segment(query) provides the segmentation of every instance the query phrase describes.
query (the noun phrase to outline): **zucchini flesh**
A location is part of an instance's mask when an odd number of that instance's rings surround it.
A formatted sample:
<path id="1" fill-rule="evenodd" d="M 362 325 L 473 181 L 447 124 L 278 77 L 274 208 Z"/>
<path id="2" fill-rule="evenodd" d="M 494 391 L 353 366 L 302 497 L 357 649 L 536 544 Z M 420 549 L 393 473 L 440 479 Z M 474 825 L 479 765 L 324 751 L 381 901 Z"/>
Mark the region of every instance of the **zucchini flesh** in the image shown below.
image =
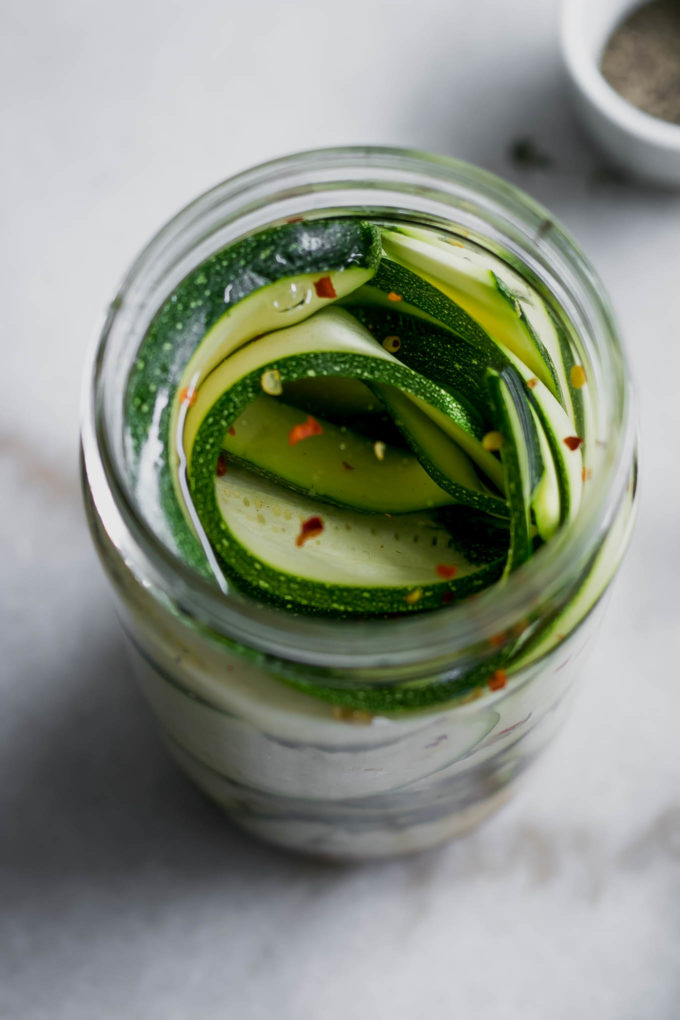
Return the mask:
<path id="1" fill-rule="evenodd" d="M 384 444 L 381 461 L 376 458 L 373 440 L 357 434 L 346 426 L 338 426 L 319 418 L 321 433 L 293 446 L 289 442 L 290 432 L 306 418 L 301 411 L 270 395 L 256 398 L 234 422 L 222 440 L 222 449 L 229 455 L 229 460 L 302 493 L 306 492 L 323 502 L 365 512 L 399 514 L 448 505 L 452 497 L 435 482 L 409 451 Z"/>
<path id="2" fill-rule="evenodd" d="M 234 571 L 270 601 L 310 607 L 313 611 L 366 616 L 403 610 L 404 606 L 417 610 L 440 607 L 445 591 L 460 597 L 481 589 L 503 570 L 503 559 L 482 566 L 469 561 L 457 548 L 451 533 L 438 522 L 434 513 L 406 514 L 396 518 L 358 513 L 328 506 L 234 466 L 215 482 L 216 500 L 223 526 L 213 545 L 226 571 Z M 324 524 L 323 533 L 299 546 L 295 543 L 302 521 L 322 515 Z M 455 580 L 441 581 L 436 570 L 443 564 L 455 571 Z M 415 590 L 419 598 L 408 601 Z"/>

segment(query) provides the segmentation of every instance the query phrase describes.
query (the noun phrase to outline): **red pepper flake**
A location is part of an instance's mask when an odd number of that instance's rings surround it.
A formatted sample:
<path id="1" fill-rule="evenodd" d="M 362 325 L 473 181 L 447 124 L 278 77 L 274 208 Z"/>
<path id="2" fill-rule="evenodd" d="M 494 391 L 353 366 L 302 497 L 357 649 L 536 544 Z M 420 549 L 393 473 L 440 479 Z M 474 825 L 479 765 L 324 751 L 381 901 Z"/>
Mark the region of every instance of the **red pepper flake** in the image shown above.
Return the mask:
<path id="1" fill-rule="evenodd" d="M 285 221 L 289 224 L 304 222 L 304 220 L 302 216 L 298 216 L 294 217 L 290 217 Z"/>
<path id="2" fill-rule="evenodd" d="M 497 669 L 488 680 L 487 683 L 490 690 L 495 691 L 503 689 L 506 685 L 507 681 L 507 674 L 505 670 L 501 669 Z"/>
<path id="3" fill-rule="evenodd" d="M 448 590 L 443 592 L 442 597 L 442 604 L 448 604 L 452 603 L 455 599 L 455 595 L 453 591 Z"/>
<path id="4" fill-rule="evenodd" d="M 190 407 L 194 405 L 197 399 L 197 394 L 195 388 L 191 387 L 184 387 L 180 393 L 180 402 Z"/>
<path id="5" fill-rule="evenodd" d="M 306 422 L 297 424 L 290 430 L 289 437 L 289 445 L 293 446 L 299 442 L 313 436 L 320 435 L 323 433 L 323 428 L 316 419 L 309 415 Z"/>
<path id="6" fill-rule="evenodd" d="M 325 276 L 314 282 L 314 286 L 316 293 L 319 298 L 337 298 L 337 293 L 334 287 L 330 276 Z"/>
<path id="7" fill-rule="evenodd" d="M 436 566 L 436 574 L 443 579 L 448 580 L 452 579 L 458 574 L 458 567 L 454 565 L 442 564 Z"/>
<path id="8" fill-rule="evenodd" d="M 503 645 L 507 639 L 507 632 L 501 632 L 491 636 L 489 640 L 489 644 L 493 647 L 499 647 Z"/>
<path id="9" fill-rule="evenodd" d="M 402 300 L 402 296 L 396 292 L 390 291 L 387 296 L 389 301 L 397 302 Z"/>
<path id="10" fill-rule="evenodd" d="M 228 433 L 230 436 L 234 436 L 236 434 L 235 429 L 232 425 L 228 429 Z"/>
<path id="11" fill-rule="evenodd" d="M 321 516 L 312 516 L 302 522 L 299 534 L 296 538 L 296 547 L 302 547 L 307 540 L 318 537 L 324 531 L 324 524 Z"/>
<path id="12" fill-rule="evenodd" d="M 532 377 L 527 380 L 527 386 L 532 389 L 535 388 L 538 384 L 539 380 L 535 377 Z"/>
<path id="13" fill-rule="evenodd" d="M 574 436 L 568 436 L 570 437 L 565 437 L 563 441 L 570 451 L 575 451 L 582 445 L 583 441 L 582 437 Z"/>
<path id="14" fill-rule="evenodd" d="M 225 453 L 221 451 L 218 456 L 216 467 L 216 473 L 219 478 L 225 475 L 227 470 L 227 461 Z"/>
<path id="15" fill-rule="evenodd" d="M 588 468 L 584 466 L 581 473 L 582 481 L 584 483 L 592 478 L 592 469 Z"/>
<path id="16" fill-rule="evenodd" d="M 343 460 L 342 465 L 345 470 L 351 471 L 355 470 L 353 466 L 347 462 Z"/>

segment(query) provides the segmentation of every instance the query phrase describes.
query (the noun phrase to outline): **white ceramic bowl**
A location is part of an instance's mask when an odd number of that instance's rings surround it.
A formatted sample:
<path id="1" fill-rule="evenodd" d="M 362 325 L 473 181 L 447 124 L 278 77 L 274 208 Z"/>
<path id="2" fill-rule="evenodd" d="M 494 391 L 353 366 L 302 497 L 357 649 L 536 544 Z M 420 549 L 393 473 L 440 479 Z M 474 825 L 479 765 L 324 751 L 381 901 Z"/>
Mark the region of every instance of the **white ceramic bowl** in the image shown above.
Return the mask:
<path id="1" fill-rule="evenodd" d="M 599 66 L 603 51 L 612 31 L 631 10 L 641 5 L 642 0 L 564 0 L 561 30 L 562 52 L 571 84 L 577 111 L 596 144 L 620 169 L 636 177 L 659 184 L 680 186 L 680 126 L 655 118 L 632 105 L 615 91 L 602 76 Z"/>

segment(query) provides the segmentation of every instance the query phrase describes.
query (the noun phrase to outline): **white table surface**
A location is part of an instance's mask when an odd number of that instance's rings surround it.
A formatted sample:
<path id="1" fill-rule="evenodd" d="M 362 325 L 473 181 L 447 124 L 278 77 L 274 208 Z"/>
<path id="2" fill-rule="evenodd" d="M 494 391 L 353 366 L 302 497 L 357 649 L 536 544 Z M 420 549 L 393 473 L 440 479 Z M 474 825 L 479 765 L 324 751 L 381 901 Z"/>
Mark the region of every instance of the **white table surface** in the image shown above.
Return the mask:
<path id="1" fill-rule="evenodd" d="M 265 1020 L 408 1020 L 427 1016 L 511 1020 L 670 1020 L 680 1015 L 679 509 L 680 197 L 600 180 L 599 161 L 572 120 L 557 51 L 558 5 L 550 0 L 383 0 L 325 2 L 126 0 L 5 0 L 0 15 L 2 254 L 2 397 L 0 407 L 1 656 L 0 661 L 0 1016 L 17 1020 L 111 1020 L 121 1018 Z M 436 852 L 381 866 L 331 868 L 281 855 L 240 835 L 168 764 L 128 671 L 105 583 L 87 535 L 77 489 L 76 442 L 81 366 L 94 326 L 121 272 L 152 231 L 194 194 L 254 162 L 300 148 L 352 142 L 402 144 L 454 154 L 506 175 L 549 206 L 579 240 L 603 276 L 622 320 L 639 388 L 642 428 L 642 492 L 638 529 L 587 666 L 573 715 L 540 771 L 512 804 L 476 834 Z M 527 134 L 554 159 L 550 170 L 519 168 L 507 156 L 512 140 Z"/>

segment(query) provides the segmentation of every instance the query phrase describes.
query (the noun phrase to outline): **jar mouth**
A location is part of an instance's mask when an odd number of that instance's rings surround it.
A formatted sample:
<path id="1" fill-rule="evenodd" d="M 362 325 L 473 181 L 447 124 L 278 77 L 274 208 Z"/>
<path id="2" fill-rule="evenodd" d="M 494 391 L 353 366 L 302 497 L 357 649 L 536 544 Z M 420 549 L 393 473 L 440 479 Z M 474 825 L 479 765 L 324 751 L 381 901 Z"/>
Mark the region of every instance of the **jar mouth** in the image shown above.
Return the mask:
<path id="1" fill-rule="evenodd" d="M 424 661 L 433 669 L 506 630 L 572 590 L 613 520 L 629 479 L 634 447 L 630 384 L 615 319 L 598 277 L 573 240 L 544 208 L 497 176 L 455 159 L 395 148 L 351 147 L 307 151 L 267 162 L 226 180 L 185 207 L 156 234 L 132 265 L 112 301 L 95 343 L 85 377 L 81 429 L 84 469 L 96 511 L 112 543 L 138 580 L 171 608 L 221 638 L 267 657 L 334 673 L 350 670 L 357 674 L 388 670 L 406 678 L 415 669 L 422 676 Z M 137 509 L 124 469 L 125 458 L 116 398 L 122 407 L 124 368 L 121 350 L 135 353 L 153 314 L 183 276 L 208 255 L 246 233 L 290 216 L 339 210 L 371 209 L 433 222 L 456 222 L 505 258 L 564 307 L 597 369 L 599 382 L 607 388 L 608 400 L 603 402 L 607 444 L 575 520 L 564 527 L 526 563 L 503 582 L 457 604 L 399 620 L 335 620 L 298 616 L 265 606 L 235 591 L 224 594 L 171 552 Z"/>

